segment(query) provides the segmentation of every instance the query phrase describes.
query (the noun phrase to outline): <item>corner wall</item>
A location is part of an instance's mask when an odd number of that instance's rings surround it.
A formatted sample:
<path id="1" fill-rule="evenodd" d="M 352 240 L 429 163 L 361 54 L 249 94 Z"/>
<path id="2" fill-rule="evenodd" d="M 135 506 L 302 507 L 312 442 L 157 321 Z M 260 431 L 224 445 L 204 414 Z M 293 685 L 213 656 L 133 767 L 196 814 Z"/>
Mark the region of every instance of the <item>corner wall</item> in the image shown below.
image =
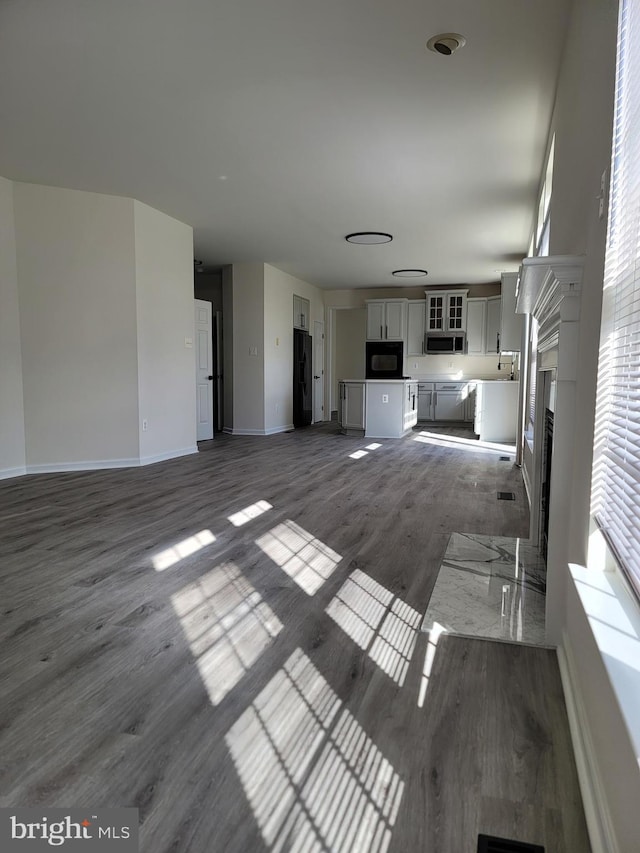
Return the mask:
<path id="1" fill-rule="evenodd" d="M 17 270 L 13 185 L 11 181 L 0 177 L 0 394 L 0 479 L 24 474 L 26 469 L 24 407 Z"/>
<path id="2" fill-rule="evenodd" d="M 193 277 L 193 235 L 192 228 L 138 201 L 134 202 L 137 340 L 140 460 L 142 464 L 196 452 L 196 418 Z M 146 420 L 147 430 L 142 429 Z"/>
<path id="3" fill-rule="evenodd" d="M 263 435 L 265 429 L 264 404 L 264 265 L 260 263 L 239 263 L 233 265 L 232 274 L 233 286 L 233 337 L 232 341 L 233 399 L 233 434 Z"/>
<path id="4" fill-rule="evenodd" d="M 30 472 L 137 463 L 139 456 L 135 281 L 134 204 L 130 199 L 15 182 L 14 199 L 24 395 L 26 462 Z"/>
<path id="5" fill-rule="evenodd" d="M 264 414 L 265 432 L 270 433 L 283 431 L 293 427 L 293 294 L 309 299 L 310 305 L 309 332 L 313 335 L 314 321 L 324 321 L 324 302 L 322 293 L 318 288 L 265 263 L 264 268 Z"/>

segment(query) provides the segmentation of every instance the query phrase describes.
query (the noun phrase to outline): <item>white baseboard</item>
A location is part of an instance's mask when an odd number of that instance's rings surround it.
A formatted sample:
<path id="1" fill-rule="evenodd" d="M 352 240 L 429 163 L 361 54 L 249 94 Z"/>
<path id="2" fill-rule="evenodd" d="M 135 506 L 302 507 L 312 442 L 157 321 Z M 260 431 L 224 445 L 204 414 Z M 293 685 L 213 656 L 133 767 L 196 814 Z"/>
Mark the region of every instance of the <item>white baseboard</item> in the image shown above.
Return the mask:
<path id="1" fill-rule="evenodd" d="M 602 784 L 595 751 L 582 698 L 578 686 L 578 680 L 573 655 L 565 632 L 563 634 L 562 643 L 557 649 L 558 660 L 569 724 L 579 782 L 592 853 L 620 853 Z"/>
<path id="2" fill-rule="evenodd" d="M 190 447 L 178 449 L 150 456 L 140 458 L 139 465 L 143 466 L 184 456 L 198 453 L 198 449 L 195 445 Z"/>
<path id="3" fill-rule="evenodd" d="M 188 455 L 198 453 L 197 445 L 186 448 L 181 448 L 154 455 L 138 458 L 134 457 L 130 458 L 99 460 L 86 460 L 75 462 L 67 462 L 27 465 L 22 473 L 33 474 L 73 472 L 135 467 L 139 467 Z"/>
<path id="4" fill-rule="evenodd" d="M 284 425 L 267 429 L 268 430 L 226 428 L 222 431 L 228 434 L 234 435 L 251 436 L 266 436 L 286 432 L 294 429 L 293 423 L 289 425 Z"/>
<path id="5" fill-rule="evenodd" d="M 125 459 L 95 460 L 85 460 L 77 462 L 67 462 L 51 463 L 27 465 L 26 474 L 60 473 L 118 468 L 138 467 L 141 461 L 137 458 L 127 458 Z"/>
<path id="6" fill-rule="evenodd" d="M 4 469 L 0 469 L 0 480 L 23 476 L 27 473 L 26 466 L 20 466 L 11 468 Z"/>

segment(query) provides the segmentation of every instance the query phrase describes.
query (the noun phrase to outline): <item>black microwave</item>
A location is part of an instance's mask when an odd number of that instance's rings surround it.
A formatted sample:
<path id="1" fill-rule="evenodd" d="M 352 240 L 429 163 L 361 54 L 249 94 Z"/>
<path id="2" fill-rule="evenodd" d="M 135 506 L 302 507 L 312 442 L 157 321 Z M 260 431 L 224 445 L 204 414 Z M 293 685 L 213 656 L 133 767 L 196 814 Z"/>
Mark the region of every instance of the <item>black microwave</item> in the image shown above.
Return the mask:
<path id="1" fill-rule="evenodd" d="M 400 379 L 403 375 L 403 360 L 404 354 L 402 341 L 367 341 L 366 346 L 365 379 Z"/>
<path id="2" fill-rule="evenodd" d="M 425 352 L 428 354 L 464 354 L 466 349 L 465 332 L 439 332 L 437 333 L 427 333 L 425 336 Z"/>

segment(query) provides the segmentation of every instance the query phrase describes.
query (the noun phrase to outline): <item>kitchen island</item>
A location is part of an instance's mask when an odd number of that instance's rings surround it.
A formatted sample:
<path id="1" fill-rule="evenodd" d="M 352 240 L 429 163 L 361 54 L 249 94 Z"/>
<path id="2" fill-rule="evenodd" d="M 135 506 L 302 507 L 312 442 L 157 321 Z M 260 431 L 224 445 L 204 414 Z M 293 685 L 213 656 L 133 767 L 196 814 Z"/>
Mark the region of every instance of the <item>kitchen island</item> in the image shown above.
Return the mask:
<path id="1" fill-rule="evenodd" d="M 409 379 L 372 379 L 370 380 L 340 380 L 339 385 L 339 419 L 342 433 L 348 434 L 363 435 L 368 438 L 398 438 L 410 431 L 417 422 L 417 381 Z"/>

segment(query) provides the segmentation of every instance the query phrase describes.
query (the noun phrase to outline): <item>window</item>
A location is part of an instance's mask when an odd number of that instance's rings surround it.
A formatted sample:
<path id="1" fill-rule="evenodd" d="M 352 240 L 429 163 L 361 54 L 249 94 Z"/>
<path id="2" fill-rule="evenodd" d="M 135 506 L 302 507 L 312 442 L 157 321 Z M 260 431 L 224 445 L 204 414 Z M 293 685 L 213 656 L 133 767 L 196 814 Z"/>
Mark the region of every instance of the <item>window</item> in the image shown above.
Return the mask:
<path id="1" fill-rule="evenodd" d="M 537 378 L 537 356 L 538 334 L 538 321 L 531 317 L 531 331 L 530 338 L 531 346 L 529 376 L 529 388 L 528 401 L 529 405 L 528 414 L 528 418 L 531 431 L 535 420 L 535 405 Z"/>
<path id="2" fill-rule="evenodd" d="M 592 495 L 592 512 L 639 596 L 640 592 L 640 64 L 631 60 L 640 47 L 640 3 L 623 0 L 620 9 L 610 208 L 606 254 L 595 432 Z"/>

